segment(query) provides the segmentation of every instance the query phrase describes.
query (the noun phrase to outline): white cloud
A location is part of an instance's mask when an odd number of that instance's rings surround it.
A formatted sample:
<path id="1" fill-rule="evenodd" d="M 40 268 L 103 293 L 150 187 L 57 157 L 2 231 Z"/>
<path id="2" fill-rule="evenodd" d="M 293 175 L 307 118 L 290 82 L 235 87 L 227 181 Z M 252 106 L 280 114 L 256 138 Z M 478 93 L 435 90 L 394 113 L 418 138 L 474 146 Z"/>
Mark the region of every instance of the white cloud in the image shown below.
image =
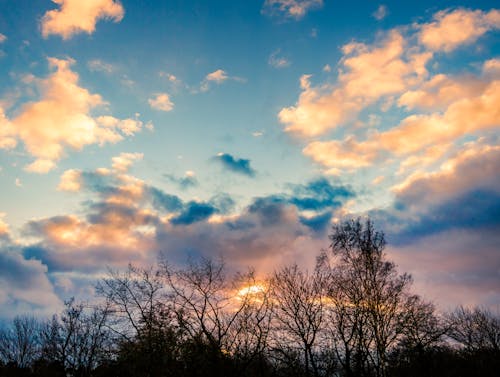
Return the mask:
<path id="1" fill-rule="evenodd" d="M 42 35 L 47 38 L 50 34 L 55 34 L 59 35 L 64 39 L 69 39 L 75 34 L 82 32 L 90 34 L 94 32 L 97 21 L 101 19 L 109 19 L 115 22 L 121 21 L 124 15 L 124 10 L 121 4 L 112 0 L 51 0 L 61 8 L 51 10 L 46 12 L 41 21 Z"/>
<path id="2" fill-rule="evenodd" d="M 112 158 L 112 168 L 116 171 L 122 173 L 126 173 L 135 161 L 142 160 L 144 155 L 142 154 L 144 153 L 121 153 L 120 155 Z"/>
<path id="3" fill-rule="evenodd" d="M 37 159 L 37 160 L 30 164 L 26 166 L 25 167 L 24 169 L 29 172 L 34 173 L 44 174 L 50 171 L 55 168 L 56 165 L 54 161 L 47 159 Z"/>
<path id="4" fill-rule="evenodd" d="M 228 79 L 228 75 L 227 74 L 224 70 L 220 69 L 217 70 L 208 74 L 207 75 L 205 78 L 207 81 L 213 81 L 219 84 L 223 82 Z"/>
<path id="5" fill-rule="evenodd" d="M 231 80 L 239 82 L 246 82 L 246 79 L 240 77 L 234 76 L 229 76 L 226 71 L 221 69 L 217 69 L 217 70 L 206 75 L 200 86 L 200 92 L 207 92 L 210 88 L 210 84 L 213 83 L 219 85 L 223 83 L 228 80 Z"/>
<path id="6" fill-rule="evenodd" d="M 57 189 L 61 191 L 67 191 L 76 192 L 80 190 L 82 186 L 82 171 L 74 169 L 70 169 L 65 171 L 62 175 Z"/>
<path id="7" fill-rule="evenodd" d="M 88 61 L 87 65 L 91 71 L 95 71 L 102 72 L 109 74 L 113 73 L 115 71 L 115 67 L 111 64 L 105 62 L 99 59 L 94 59 L 89 61 Z"/>
<path id="8" fill-rule="evenodd" d="M 7 39 L 7 38 L 4 34 L 0 33 L 0 43 L 2 43 L 6 41 Z"/>
<path id="9" fill-rule="evenodd" d="M 379 5 L 376 11 L 372 14 L 375 19 L 379 21 L 383 20 L 388 14 L 388 10 L 386 6 L 382 4 L 380 5 Z"/>
<path id="10" fill-rule="evenodd" d="M 275 17 L 279 17 L 287 19 L 292 19 L 299 20 L 303 18 L 310 10 L 321 8 L 323 5 L 323 0 L 266 0 L 264 4 L 262 9 L 262 13 Z"/>
<path id="11" fill-rule="evenodd" d="M 154 97 L 149 99 L 148 102 L 151 107 L 158 110 L 168 112 L 172 110 L 174 106 L 174 105 L 171 101 L 169 95 L 166 93 L 157 93 Z"/>

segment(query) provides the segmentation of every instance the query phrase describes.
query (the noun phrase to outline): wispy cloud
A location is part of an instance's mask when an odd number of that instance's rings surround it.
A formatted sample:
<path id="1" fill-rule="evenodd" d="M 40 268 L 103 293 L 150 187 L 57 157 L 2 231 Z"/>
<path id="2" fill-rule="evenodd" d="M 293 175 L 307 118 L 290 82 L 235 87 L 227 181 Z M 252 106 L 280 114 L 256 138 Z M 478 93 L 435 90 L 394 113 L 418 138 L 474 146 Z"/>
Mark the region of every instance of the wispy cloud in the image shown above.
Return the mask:
<path id="1" fill-rule="evenodd" d="M 84 1 L 76 0 L 51 0 L 60 7 L 46 12 L 42 18 L 41 23 L 42 34 L 45 38 L 52 34 L 60 35 L 64 39 L 68 39 L 78 33 L 84 32 L 91 35 L 95 30 L 97 21 L 101 19 L 109 19 L 115 22 L 121 21 L 124 15 L 124 10 L 121 4 L 112 0 L 88 0 Z"/>
<path id="2" fill-rule="evenodd" d="M 213 84 L 220 85 L 228 80 L 232 80 L 238 82 L 245 82 L 245 79 L 237 76 L 231 76 L 225 71 L 221 69 L 218 69 L 206 75 L 204 79 L 200 85 L 200 91 L 205 92 L 209 90 L 212 83 Z"/>
<path id="3" fill-rule="evenodd" d="M 250 165 L 250 160 L 247 159 L 237 158 L 227 153 L 220 152 L 215 156 L 215 160 L 220 162 L 224 168 L 236 173 L 242 174 L 250 177 L 254 177 L 256 173 L 254 169 Z"/>
<path id="4" fill-rule="evenodd" d="M 115 67 L 111 64 L 103 61 L 99 59 L 94 59 L 89 61 L 88 61 L 87 65 L 90 70 L 93 71 L 103 72 L 109 74 L 113 73 L 115 71 Z"/>
<path id="5" fill-rule="evenodd" d="M 164 175 L 169 181 L 174 183 L 180 187 L 182 189 L 189 189 L 187 188 L 198 186 L 199 183 L 196 177 L 196 174 L 192 171 L 186 171 L 184 176 L 178 177 L 172 174 L 166 174 Z"/>
<path id="6" fill-rule="evenodd" d="M 282 56 L 280 56 L 281 50 L 277 49 L 270 55 L 268 60 L 268 64 L 275 68 L 285 68 L 291 65 L 291 63 L 289 60 Z"/>
<path id="7" fill-rule="evenodd" d="M 299 20 L 303 18 L 310 10 L 321 8 L 323 5 L 323 0 L 266 0 L 262 8 L 262 13 L 266 15 L 273 17 L 278 17 L 284 19 L 290 19 Z"/>
<path id="8" fill-rule="evenodd" d="M 380 21 L 386 18 L 388 14 L 388 9 L 386 5 L 380 4 L 382 5 L 379 5 L 375 12 L 371 15 L 377 20 Z"/>

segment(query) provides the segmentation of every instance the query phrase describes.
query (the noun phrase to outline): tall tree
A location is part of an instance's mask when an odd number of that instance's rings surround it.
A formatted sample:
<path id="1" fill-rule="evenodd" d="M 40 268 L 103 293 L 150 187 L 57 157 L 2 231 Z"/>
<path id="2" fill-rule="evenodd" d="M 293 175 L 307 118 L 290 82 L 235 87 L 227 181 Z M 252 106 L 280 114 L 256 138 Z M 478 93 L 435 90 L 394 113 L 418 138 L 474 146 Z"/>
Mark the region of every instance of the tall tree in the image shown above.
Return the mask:
<path id="1" fill-rule="evenodd" d="M 347 373 L 363 373 L 372 368 L 378 377 L 386 376 L 389 349 L 403 336 L 407 310 L 407 305 L 411 299 L 408 290 L 412 280 L 409 274 L 398 274 L 395 264 L 387 260 L 384 251 L 386 244 L 384 233 L 375 230 L 373 224 L 369 219 L 364 222 L 358 219 L 335 225 L 330 236 L 332 254 L 335 262 L 331 272 L 329 295 L 333 302 L 332 309 L 333 313 L 332 318 L 339 342 L 342 348 L 338 354 L 342 356 Z M 323 262 L 328 259 L 324 257 Z"/>

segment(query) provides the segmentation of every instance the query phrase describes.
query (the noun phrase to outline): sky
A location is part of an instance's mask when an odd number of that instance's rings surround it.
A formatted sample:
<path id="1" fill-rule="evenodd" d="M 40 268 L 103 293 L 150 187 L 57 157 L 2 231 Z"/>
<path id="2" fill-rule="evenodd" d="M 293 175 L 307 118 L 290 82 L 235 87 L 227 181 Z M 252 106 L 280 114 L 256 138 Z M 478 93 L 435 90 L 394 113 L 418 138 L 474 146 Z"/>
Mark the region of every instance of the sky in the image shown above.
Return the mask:
<path id="1" fill-rule="evenodd" d="M 350 218 L 371 218 L 387 239 L 387 257 L 414 277 L 414 290 L 446 311 L 460 305 L 500 308 L 500 11 L 494 1 L 406 1 L 264 0 L 232 1 L 0 0 L 0 320 L 28 312 L 41 316 L 55 313 L 69 297 L 93 297 L 93 284 L 111 269 L 125 268 L 128 263 L 149 267 L 161 254 L 180 266 L 190 258 L 223 258 L 231 272 L 251 267 L 263 276 L 291 261 L 311 269 L 320 250 L 328 248 L 332 225 Z"/>

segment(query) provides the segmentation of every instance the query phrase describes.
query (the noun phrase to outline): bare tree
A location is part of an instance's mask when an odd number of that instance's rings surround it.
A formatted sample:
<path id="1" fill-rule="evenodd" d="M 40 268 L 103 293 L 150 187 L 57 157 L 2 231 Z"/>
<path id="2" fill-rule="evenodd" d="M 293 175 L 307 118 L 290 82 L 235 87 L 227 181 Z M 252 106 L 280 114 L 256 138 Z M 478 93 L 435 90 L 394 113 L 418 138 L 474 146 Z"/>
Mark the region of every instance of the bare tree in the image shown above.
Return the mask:
<path id="1" fill-rule="evenodd" d="M 319 375 L 318 365 L 315 355 L 315 347 L 319 339 L 319 334 L 323 321 L 323 304 L 321 275 L 316 272 L 311 275 L 300 270 L 298 266 L 296 264 L 284 268 L 274 273 L 271 282 L 275 324 L 274 335 L 275 350 L 286 355 L 286 345 L 295 344 L 300 345 L 300 350 L 302 354 L 306 375 L 314 374 L 315 376 Z"/>
<path id="2" fill-rule="evenodd" d="M 405 305 L 405 310 L 403 322 L 404 328 L 404 337 L 401 344 L 406 348 L 415 349 L 421 352 L 441 343 L 445 334 L 450 330 L 443 320 L 436 312 L 433 304 L 422 300 L 418 295 L 414 295 L 407 298 Z"/>
<path id="3" fill-rule="evenodd" d="M 13 363 L 22 368 L 29 366 L 40 354 L 40 345 L 39 338 L 40 324 L 33 316 L 18 316 L 13 319 L 11 326 L 5 329 L 0 329 L 0 359 L 6 363 Z"/>
<path id="4" fill-rule="evenodd" d="M 225 274 L 223 261 L 216 262 L 209 259 L 202 259 L 196 262 L 190 261 L 186 268 L 174 269 L 165 261 L 162 262 L 164 276 L 167 280 L 169 293 L 168 297 L 172 302 L 178 325 L 187 332 L 192 339 L 200 339 L 215 350 L 228 352 L 232 342 L 229 336 L 248 304 L 250 298 L 248 294 L 243 297 L 237 297 L 232 284 Z"/>
<path id="5" fill-rule="evenodd" d="M 235 299 L 238 307 L 243 306 L 229 332 L 229 343 L 228 348 L 231 353 L 238 361 L 242 366 L 243 370 L 252 363 L 257 361 L 261 362 L 264 358 L 268 345 L 268 340 L 271 327 L 272 311 L 272 301 L 270 295 L 270 286 L 267 282 L 257 281 L 253 270 L 247 273 L 238 275 L 233 284 L 233 288 L 236 292 Z"/>
<path id="6" fill-rule="evenodd" d="M 59 317 L 55 316 L 43 326 L 40 333 L 41 343 L 41 356 L 44 361 L 57 362 L 74 375 L 83 376 L 89 376 L 97 365 L 103 360 L 109 357 L 109 345 L 110 335 L 106 325 L 109 311 L 107 307 L 89 306 L 82 303 L 77 303 L 72 299 L 65 303 L 66 307 Z"/>
<path id="7" fill-rule="evenodd" d="M 354 365 L 360 362 L 369 364 L 370 369 L 374 369 L 377 376 L 386 376 L 388 350 L 403 336 L 406 313 L 406 305 L 410 297 L 408 289 L 412 281 L 408 274 L 398 274 L 394 263 L 387 261 L 383 251 L 386 244 L 384 234 L 375 230 L 370 220 L 362 221 L 358 219 L 345 222 L 334 226 L 331 237 L 331 248 L 335 261 L 335 266 L 332 270 L 330 296 L 335 303 L 334 316 L 335 325 L 343 345 L 344 364 L 346 365 L 352 351 L 361 360 L 354 360 Z"/>
<path id="8" fill-rule="evenodd" d="M 490 311 L 483 309 L 477 307 L 473 309 L 458 307 L 455 311 L 448 315 L 448 322 L 450 327 L 448 335 L 454 340 L 460 343 L 468 351 L 475 351 L 488 350 L 496 352 L 500 352 L 500 316 L 494 314 Z"/>
<path id="9" fill-rule="evenodd" d="M 109 318 L 106 324 L 115 336 L 116 342 L 121 348 L 121 357 L 130 360 L 140 368 L 144 365 L 145 371 L 149 376 L 155 375 L 155 371 L 163 365 L 160 361 L 175 359 L 176 347 L 176 336 L 181 334 L 173 334 L 173 317 L 169 302 L 165 300 L 165 281 L 159 270 L 151 268 L 143 269 L 129 265 L 127 271 L 123 272 L 109 271 L 109 277 L 101 281 L 97 286 L 97 293 L 104 298 L 109 310 Z"/>

